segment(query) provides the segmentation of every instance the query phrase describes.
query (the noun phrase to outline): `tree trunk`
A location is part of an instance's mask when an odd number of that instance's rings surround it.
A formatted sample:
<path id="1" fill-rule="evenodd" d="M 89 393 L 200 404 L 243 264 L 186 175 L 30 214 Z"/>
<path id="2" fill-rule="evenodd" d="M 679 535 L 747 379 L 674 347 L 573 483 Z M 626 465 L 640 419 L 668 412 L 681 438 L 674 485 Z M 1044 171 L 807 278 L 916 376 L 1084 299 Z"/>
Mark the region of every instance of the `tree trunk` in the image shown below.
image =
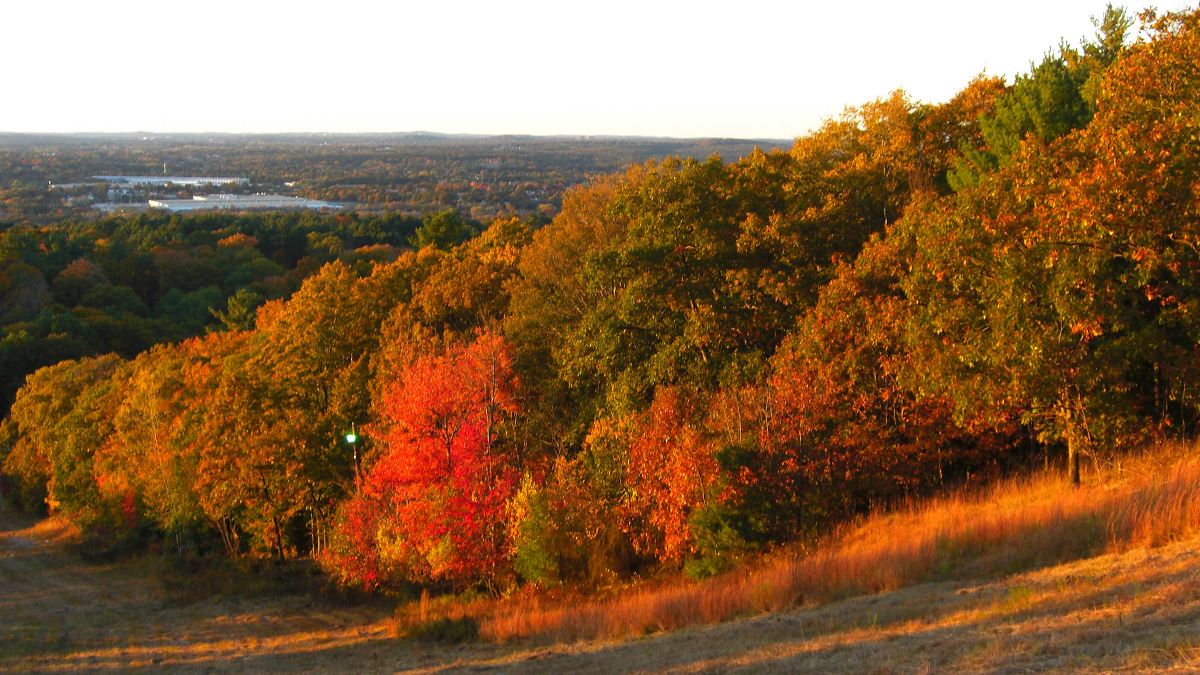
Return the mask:
<path id="1" fill-rule="evenodd" d="M 1081 452 L 1080 443 L 1075 434 L 1068 435 L 1068 469 L 1071 485 L 1078 488 L 1081 484 L 1080 461 L 1080 456 Z"/>
<path id="2" fill-rule="evenodd" d="M 272 516 L 272 519 L 275 531 L 277 543 L 277 550 L 280 564 L 281 563 L 285 562 L 285 556 L 282 544 L 282 537 L 280 524 L 277 516 Z"/>
<path id="3" fill-rule="evenodd" d="M 1063 435 L 1067 443 L 1068 455 L 1068 474 L 1071 485 L 1075 487 L 1081 486 L 1081 455 L 1089 450 L 1090 438 L 1086 431 L 1086 427 L 1083 422 L 1082 405 L 1079 398 L 1071 389 L 1064 393 L 1058 409 L 1059 419 Z"/>

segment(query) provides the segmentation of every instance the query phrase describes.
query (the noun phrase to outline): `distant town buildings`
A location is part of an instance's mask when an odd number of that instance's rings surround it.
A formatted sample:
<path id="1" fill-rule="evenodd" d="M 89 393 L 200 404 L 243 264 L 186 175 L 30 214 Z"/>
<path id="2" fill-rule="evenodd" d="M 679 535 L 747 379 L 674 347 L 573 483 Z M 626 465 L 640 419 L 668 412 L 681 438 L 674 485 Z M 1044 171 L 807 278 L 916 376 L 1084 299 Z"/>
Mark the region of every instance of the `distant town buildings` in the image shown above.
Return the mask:
<path id="1" fill-rule="evenodd" d="M 148 201 L 148 207 L 164 209 L 173 212 L 219 209 L 243 210 L 248 209 L 337 209 L 342 207 L 325 201 L 280 195 L 255 195 L 211 194 L 195 196 L 191 199 L 153 199 Z"/>
<path id="2" fill-rule="evenodd" d="M 94 179 L 110 183 L 150 186 L 161 186 L 169 184 L 184 186 L 214 185 L 249 182 L 247 178 L 239 177 L 196 177 L 174 176 L 136 176 L 114 175 L 94 175 Z"/>

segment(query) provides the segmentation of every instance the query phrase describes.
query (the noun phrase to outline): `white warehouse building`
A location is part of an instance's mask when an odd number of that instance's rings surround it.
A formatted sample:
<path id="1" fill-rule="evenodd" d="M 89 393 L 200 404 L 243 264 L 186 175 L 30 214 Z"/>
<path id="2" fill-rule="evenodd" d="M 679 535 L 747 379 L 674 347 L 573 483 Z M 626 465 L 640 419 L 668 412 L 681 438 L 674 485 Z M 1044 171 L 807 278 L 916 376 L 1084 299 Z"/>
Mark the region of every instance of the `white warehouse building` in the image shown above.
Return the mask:
<path id="1" fill-rule="evenodd" d="M 148 207 L 164 209 L 174 212 L 221 209 L 243 210 L 248 209 L 337 209 L 342 207 L 325 201 L 280 195 L 252 195 L 213 194 L 204 196 L 198 195 L 190 199 L 160 199 L 148 201 Z"/>
<path id="2" fill-rule="evenodd" d="M 184 186 L 217 185 L 221 184 L 249 182 L 247 178 L 239 177 L 211 177 L 179 176 L 138 176 L 116 175 L 94 175 L 94 179 L 110 183 L 120 183 L 134 185 L 162 186 L 169 184 Z"/>

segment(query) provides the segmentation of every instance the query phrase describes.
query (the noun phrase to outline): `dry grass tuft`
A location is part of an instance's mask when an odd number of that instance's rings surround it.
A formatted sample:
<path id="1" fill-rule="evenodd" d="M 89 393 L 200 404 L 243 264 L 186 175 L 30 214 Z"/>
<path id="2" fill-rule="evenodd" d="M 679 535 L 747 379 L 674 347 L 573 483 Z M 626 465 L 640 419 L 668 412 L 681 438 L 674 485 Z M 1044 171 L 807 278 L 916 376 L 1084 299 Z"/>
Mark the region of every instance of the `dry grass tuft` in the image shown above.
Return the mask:
<path id="1" fill-rule="evenodd" d="M 1115 467 L 1083 487 L 1072 490 L 1059 475 L 1036 475 L 1006 481 L 980 494 L 963 494 L 931 500 L 889 513 L 872 516 L 827 538 L 814 552 L 798 554 L 695 584 L 680 582 L 652 588 L 636 588 L 610 599 L 524 597 L 499 601 L 476 601 L 446 609 L 446 617 L 479 616 L 481 638 L 496 641 L 531 638 L 565 641 L 612 638 L 670 630 L 894 589 L 935 579 L 987 577 L 1032 569 L 1100 553 L 1163 544 L 1200 531 L 1200 457 L 1195 446 L 1164 445 Z"/>

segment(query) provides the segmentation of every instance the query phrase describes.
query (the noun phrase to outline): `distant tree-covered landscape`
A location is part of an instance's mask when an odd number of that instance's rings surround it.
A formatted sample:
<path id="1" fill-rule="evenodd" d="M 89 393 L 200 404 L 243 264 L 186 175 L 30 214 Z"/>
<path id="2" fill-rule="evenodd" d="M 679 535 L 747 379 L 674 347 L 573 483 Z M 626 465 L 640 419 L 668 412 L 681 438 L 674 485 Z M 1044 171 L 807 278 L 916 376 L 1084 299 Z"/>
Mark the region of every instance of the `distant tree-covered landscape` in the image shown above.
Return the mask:
<path id="1" fill-rule="evenodd" d="M 789 145 L 782 140 L 594 138 L 590 137 L 462 136 L 435 134 L 289 134 L 271 135 L 204 134 L 44 135 L 0 133 L 0 221 L 50 223 L 65 216 L 85 214 L 97 203 L 110 201 L 108 184 L 91 183 L 96 175 L 211 176 L 246 178 L 249 183 L 221 186 L 221 191 L 281 193 L 351 204 L 359 210 L 397 212 L 419 216 L 434 210 L 457 209 L 468 218 L 535 217 L 546 222 L 557 213 L 565 189 L 628 166 L 668 156 L 707 157 L 716 153 L 733 160 L 758 147 L 770 149 Z M 190 196 L 196 189 L 176 185 L 169 194 Z M 49 189 L 52 184 L 68 186 Z"/>

